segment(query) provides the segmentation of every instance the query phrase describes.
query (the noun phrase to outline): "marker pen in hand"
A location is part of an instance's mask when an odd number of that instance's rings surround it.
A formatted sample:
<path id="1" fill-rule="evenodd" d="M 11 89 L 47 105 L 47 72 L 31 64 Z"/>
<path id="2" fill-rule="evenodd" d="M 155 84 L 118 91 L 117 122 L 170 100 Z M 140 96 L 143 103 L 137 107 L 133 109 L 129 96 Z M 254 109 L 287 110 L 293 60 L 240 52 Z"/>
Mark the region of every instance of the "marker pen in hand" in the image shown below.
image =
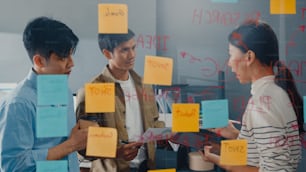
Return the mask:
<path id="1" fill-rule="evenodd" d="M 129 142 L 125 140 L 121 140 L 120 143 L 125 144 L 129 144 Z"/>

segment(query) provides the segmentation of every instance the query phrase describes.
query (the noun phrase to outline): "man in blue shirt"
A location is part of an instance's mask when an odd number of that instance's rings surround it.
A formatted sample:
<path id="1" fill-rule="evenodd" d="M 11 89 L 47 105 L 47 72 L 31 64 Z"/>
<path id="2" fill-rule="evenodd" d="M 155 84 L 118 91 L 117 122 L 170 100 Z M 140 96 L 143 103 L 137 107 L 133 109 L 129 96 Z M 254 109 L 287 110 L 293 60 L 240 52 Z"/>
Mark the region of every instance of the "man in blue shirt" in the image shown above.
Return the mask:
<path id="1" fill-rule="evenodd" d="M 68 115 L 68 130 L 71 136 L 63 137 L 36 138 L 36 125 L 37 95 L 37 76 L 47 74 L 64 74 L 69 75 L 74 64 L 72 59 L 72 55 L 76 48 L 78 41 L 77 37 L 68 26 L 58 21 L 45 17 L 40 17 L 29 22 L 24 31 L 23 36 L 23 42 L 33 66 L 28 75 L 17 85 L 16 89 L 3 99 L 0 103 L 0 171 L 11 172 L 23 172 L 36 171 L 36 162 L 39 161 L 64 159 L 68 161 L 68 172 L 79 172 L 79 166 L 76 151 L 85 149 L 87 140 L 87 130 L 80 128 L 75 119 L 72 96 L 71 92 L 69 91 Z"/>

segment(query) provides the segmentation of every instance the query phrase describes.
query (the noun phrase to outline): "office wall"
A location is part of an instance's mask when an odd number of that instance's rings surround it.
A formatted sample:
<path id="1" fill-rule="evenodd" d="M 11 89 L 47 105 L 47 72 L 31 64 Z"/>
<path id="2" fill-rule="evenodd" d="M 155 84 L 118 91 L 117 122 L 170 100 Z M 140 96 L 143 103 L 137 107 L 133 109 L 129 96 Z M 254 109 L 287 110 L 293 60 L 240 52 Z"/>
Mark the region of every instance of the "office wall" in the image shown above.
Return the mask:
<path id="1" fill-rule="evenodd" d="M 129 26 L 135 33 L 138 41 L 137 52 L 137 60 L 134 69 L 142 75 L 143 73 L 144 55 L 156 55 L 155 41 L 152 39 L 156 37 L 156 2 L 152 0 L 143 1 L 139 0 L 119 1 L 121 0 L 56 0 L 52 1 L 42 0 L 29 0 L 25 1 L 11 0 L 0 0 L 0 50 L 1 54 L 0 61 L 0 82 L 17 82 L 23 78 L 28 72 L 31 64 L 22 43 L 22 33 L 25 26 L 29 20 L 39 16 L 47 16 L 60 20 L 68 25 L 79 37 L 80 41 L 74 56 L 75 66 L 70 76 L 69 82 L 74 93 L 88 81 L 102 71 L 107 62 L 106 58 L 100 52 L 97 41 L 97 4 L 102 3 L 126 3 L 128 6 L 128 14 Z"/>

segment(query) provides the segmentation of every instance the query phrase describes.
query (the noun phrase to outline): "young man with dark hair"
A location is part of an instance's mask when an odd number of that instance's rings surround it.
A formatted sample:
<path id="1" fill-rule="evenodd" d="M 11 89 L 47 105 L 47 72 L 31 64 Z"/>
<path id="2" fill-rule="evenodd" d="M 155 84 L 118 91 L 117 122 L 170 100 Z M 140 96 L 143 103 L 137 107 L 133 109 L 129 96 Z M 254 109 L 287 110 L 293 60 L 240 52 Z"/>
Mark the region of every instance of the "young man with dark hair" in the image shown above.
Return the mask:
<path id="1" fill-rule="evenodd" d="M 72 59 L 72 55 L 76 48 L 78 41 L 77 37 L 68 26 L 58 21 L 45 17 L 39 17 L 28 23 L 23 34 L 23 39 L 24 45 L 33 64 L 33 66 L 26 77 L 22 80 L 12 92 L 0 102 L 0 171 L 5 171 L 9 172 L 18 171 L 36 171 L 36 161 L 55 160 L 66 159 L 68 162 L 68 172 L 79 172 L 79 166 L 76 151 L 86 148 L 87 136 L 87 130 L 81 130 L 76 122 L 73 107 L 72 93 L 68 90 L 69 98 L 69 102 L 67 106 L 68 112 L 68 131 L 72 130 L 69 137 L 59 137 L 37 138 L 36 133 L 37 89 L 37 79 L 38 75 L 55 74 L 64 74 L 69 75 L 74 64 Z"/>
<path id="2" fill-rule="evenodd" d="M 136 47 L 136 42 L 134 38 L 134 33 L 129 29 L 127 34 L 99 34 L 98 37 L 99 46 L 101 51 L 108 60 L 108 64 L 102 72 L 90 82 L 95 83 L 115 83 L 115 112 L 109 113 L 85 113 L 85 96 L 84 89 L 82 89 L 78 92 L 77 101 L 77 115 L 78 119 L 86 119 L 98 121 L 99 126 L 116 128 L 118 132 L 118 140 L 117 155 L 115 159 L 110 159 L 104 158 L 93 161 L 92 168 L 91 170 L 95 172 L 110 171 L 110 170 L 123 172 L 132 171 L 146 171 L 154 168 L 155 150 L 155 146 L 153 142 L 143 144 L 139 142 L 134 142 L 149 128 L 155 128 L 164 127 L 164 122 L 158 121 L 159 115 L 153 90 L 151 86 L 142 83 L 142 79 L 133 69 L 135 63 L 136 55 L 135 49 Z"/>

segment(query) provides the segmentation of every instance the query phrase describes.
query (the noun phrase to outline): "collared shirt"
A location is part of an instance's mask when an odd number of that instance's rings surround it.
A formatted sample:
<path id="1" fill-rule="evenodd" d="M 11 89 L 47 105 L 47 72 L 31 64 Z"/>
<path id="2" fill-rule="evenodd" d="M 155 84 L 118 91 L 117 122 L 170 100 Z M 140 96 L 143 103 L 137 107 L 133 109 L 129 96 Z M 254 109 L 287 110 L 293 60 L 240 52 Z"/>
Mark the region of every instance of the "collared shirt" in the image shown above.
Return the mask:
<path id="1" fill-rule="evenodd" d="M 246 139 L 248 142 L 248 165 L 259 167 L 259 172 L 274 171 L 285 171 L 292 172 L 296 171 L 298 163 L 301 158 L 301 145 L 298 128 L 297 119 L 289 98 L 285 90 L 276 85 L 274 81 L 274 76 L 266 76 L 255 81 L 252 85 L 251 92 L 252 96 L 249 101 L 245 112 L 243 116 L 242 125 L 239 136 L 239 139 Z"/>
<path id="2" fill-rule="evenodd" d="M 17 171 L 24 172 L 36 171 L 36 161 L 45 161 L 48 153 L 48 149 L 57 145 L 68 139 L 65 137 L 39 138 L 36 137 L 36 121 L 37 93 L 37 75 L 31 70 L 25 79 L 19 83 L 14 91 L 1 100 L 0 105 L 0 158 L 0 171 L 9 172 L 13 172 Z M 68 160 L 68 172 L 79 172 L 79 166 L 76 152 L 73 152 L 63 159 Z M 70 131 L 75 124 L 75 117 L 73 109 L 73 100 L 71 92 L 69 92 L 68 114 L 68 131 Z"/>

